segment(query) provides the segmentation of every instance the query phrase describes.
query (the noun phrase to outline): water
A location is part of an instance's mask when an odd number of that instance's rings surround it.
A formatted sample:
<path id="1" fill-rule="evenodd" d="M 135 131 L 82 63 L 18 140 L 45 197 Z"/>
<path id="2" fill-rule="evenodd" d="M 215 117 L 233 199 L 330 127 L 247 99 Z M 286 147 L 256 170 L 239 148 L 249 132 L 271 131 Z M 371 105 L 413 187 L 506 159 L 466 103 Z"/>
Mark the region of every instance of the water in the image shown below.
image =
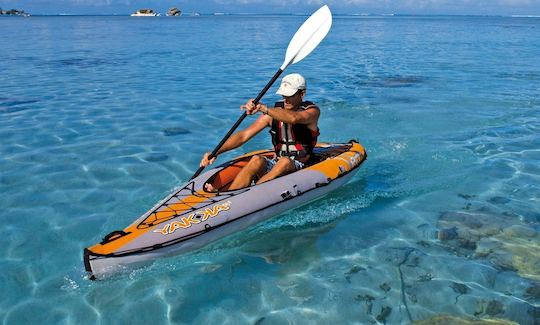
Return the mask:
<path id="1" fill-rule="evenodd" d="M 281 64 L 287 43 L 306 17 L 260 16 L 195 17 L 138 19 L 129 17 L 41 17 L 0 19 L 3 38 L 0 50 L 0 232 L 0 318 L 4 324 L 67 323 L 225 323 L 229 324 L 376 323 L 394 324 L 433 319 L 442 314 L 469 319 L 500 318 L 523 324 L 538 324 L 540 317 L 540 167 L 540 43 L 540 19 L 493 17 L 336 17 L 330 34 L 314 53 L 287 71 L 303 73 L 308 81 L 308 98 L 321 105 L 321 140 L 338 142 L 356 138 L 366 147 L 369 157 L 353 181 L 324 199 L 285 214 L 194 253 L 158 261 L 154 265 L 98 283 L 87 280 L 82 262 L 82 249 L 100 240 L 107 232 L 124 227 L 194 173 L 202 153 L 212 148 L 239 116 L 239 105 L 257 94 Z M 222 156 L 221 161 L 246 151 L 270 146 L 266 131 L 243 148 Z M 264 101 L 276 101 L 275 87 Z"/>

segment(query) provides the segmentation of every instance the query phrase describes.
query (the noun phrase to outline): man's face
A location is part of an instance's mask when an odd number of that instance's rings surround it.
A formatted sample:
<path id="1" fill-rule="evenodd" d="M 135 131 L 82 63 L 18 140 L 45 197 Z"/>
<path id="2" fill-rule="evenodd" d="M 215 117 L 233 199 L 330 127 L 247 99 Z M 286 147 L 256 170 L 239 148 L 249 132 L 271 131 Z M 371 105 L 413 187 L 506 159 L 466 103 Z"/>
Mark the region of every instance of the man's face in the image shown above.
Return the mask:
<path id="1" fill-rule="evenodd" d="M 298 90 L 294 95 L 290 96 L 282 96 L 284 100 L 284 108 L 290 110 L 298 108 L 301 104 L 303 100 L 303 96 L 304 92 L 303 90 Z"/>

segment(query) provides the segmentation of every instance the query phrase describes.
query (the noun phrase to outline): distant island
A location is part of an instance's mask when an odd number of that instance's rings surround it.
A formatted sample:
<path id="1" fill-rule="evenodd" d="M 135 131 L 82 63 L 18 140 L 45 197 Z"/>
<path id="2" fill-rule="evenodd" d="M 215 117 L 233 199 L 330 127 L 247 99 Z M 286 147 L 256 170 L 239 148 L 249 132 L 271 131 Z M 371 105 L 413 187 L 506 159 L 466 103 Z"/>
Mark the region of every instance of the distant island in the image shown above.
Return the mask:
<path id="1" fill-rule="evenodd" d="M 16 16 L 20 16 L 27 17 L 31 15 L 23 10 L 12 9 L 10 10 L 2 10 L 0 7 L 0 15 Z"/>

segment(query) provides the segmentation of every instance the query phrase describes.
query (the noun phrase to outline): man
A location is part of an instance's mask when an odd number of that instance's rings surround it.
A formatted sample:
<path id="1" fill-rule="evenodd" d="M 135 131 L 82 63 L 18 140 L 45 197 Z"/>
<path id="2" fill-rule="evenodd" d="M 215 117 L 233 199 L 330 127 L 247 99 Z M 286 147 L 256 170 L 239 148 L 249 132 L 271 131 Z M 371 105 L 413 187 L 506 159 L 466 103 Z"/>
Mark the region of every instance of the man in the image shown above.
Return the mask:
<path id="1" fill-rule="evenodd" d="M 302 168 L 309 159 L 311 155 L 319 134 L 318 122 L 320 110 L 313 102 L 303 101 L 306 91 L 306 81 L 300 74 L 289 74 L 283 78 L 277 94 L 283 96 L 283 101 L 277 102 L 273 108 L 260 103 L 255 106 L 252 99 L 240 107 L 250 115 L 260 112 L 261 116 L 249 127 L 232 135 L 219 150 L 218 154 L 234 149 L 244 144 L 266 127 L 271 127 L 270 131 L 275 150 L 275 157 L 271 159 L 257 155 L 252 157 L 249 162 L 238 174 L 231 184 L 228 190 L 233 190 L 249 186 L 254 181 L 259 184 L 289 173 Z M 208 160 L 209 153 L 208 151 L 201 160 L 200 166 L 206 166 L 213 163 L 215 158 Z M 209 192 L 215 190 L 208 184 L 206 188 Z"/>

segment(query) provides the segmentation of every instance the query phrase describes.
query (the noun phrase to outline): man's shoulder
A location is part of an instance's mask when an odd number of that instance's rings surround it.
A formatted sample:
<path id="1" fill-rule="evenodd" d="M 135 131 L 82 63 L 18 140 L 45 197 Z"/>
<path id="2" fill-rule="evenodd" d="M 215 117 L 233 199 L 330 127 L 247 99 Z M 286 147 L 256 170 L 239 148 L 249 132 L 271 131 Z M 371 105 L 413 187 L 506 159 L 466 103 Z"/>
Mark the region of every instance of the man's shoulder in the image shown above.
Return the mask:
<path id="1" fill-rule="evenodd" d="M 303 109 L 314 108 L 318 109 L 319 108 L 317 104 L 311 101 L 303 101 L 301 105 Z"/>

